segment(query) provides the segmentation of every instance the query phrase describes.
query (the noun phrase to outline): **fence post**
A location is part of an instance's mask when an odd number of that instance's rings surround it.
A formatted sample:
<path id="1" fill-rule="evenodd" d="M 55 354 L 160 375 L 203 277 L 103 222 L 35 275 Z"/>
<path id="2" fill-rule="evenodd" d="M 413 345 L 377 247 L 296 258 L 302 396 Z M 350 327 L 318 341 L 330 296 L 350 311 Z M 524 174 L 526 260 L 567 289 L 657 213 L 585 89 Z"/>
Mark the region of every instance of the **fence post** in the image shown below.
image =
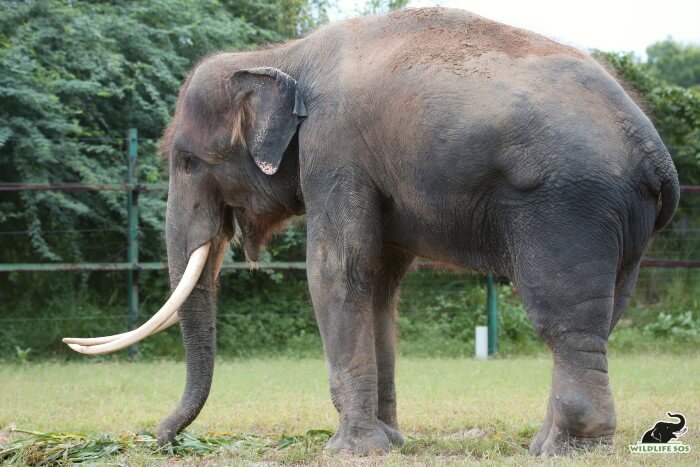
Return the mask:
<path id="1" fill-rule="evenodd" d="M 492 356 L 498 353 L 498 297 L 493 274 L 489 274 L 487 277 L 487 288 L 488 338 L 488 355 Z"/>
<path id="2" fill-rule="evenodd" d="M 131 266 L 128 272 L 127 295 L 128 293 L 128 312 L 127 325 L 129 331 L 136 328 L 138 320 L 138 281 L 139 277 L 138 264 L 138 199 L 139 191 L 133 187 L 127 193 L 127 217 L 128 221 L 127 236 L 128 245 L 127 256 L 127 260 Z M 137 161 L 138 149 L 137 128 L 130 128 L 127 136 L 128 146 L 127 161 L 128 159 L 127 183 L 134 185 L 137 183 Z M 128 355 L 131 360 L 138 358 L 138 345 L 134 344 L 128 348 Z"/>

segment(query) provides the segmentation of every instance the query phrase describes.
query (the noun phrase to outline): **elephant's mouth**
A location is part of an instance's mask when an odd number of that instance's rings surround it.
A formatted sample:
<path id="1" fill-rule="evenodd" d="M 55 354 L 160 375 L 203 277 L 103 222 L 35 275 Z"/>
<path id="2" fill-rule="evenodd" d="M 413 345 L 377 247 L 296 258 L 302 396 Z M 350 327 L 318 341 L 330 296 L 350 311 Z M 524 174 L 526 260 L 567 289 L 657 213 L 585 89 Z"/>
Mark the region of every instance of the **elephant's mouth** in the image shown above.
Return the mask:
<path id="1" fill-rule="evenodd" d="M 256 261 L 259 259 L 260 249 L 272 235 L 284 225 L 284 222 L 278 219 L 266 218 L 254 215 L 247 210 L 241 208 L 237 208 L 232 211 L 236 222 L 240 229 L 245 254 L 248 261 Z"/>

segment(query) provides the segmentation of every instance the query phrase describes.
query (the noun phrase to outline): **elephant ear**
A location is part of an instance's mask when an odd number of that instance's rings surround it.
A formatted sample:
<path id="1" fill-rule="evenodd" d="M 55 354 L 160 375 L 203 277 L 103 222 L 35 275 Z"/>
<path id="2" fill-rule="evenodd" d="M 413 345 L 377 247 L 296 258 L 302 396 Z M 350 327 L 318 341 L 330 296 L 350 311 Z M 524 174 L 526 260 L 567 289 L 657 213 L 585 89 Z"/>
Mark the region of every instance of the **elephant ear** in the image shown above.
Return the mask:
<path id="1" fill-rule="evenodd" d="M 260 67 L 235 71 L 231 79 L 234 85 L 248 93 L 248 102 L 252 119 L 246 123 L 245 140 L 248 149 L 257 166 L 267 175 L 274 175 L 280 166 L 283 155 L 297 129 L 298 124 L 307 116 L 305 105 L 297 88 L 297 82 L 290 76 L 276 68 L 268 67 Z"/>

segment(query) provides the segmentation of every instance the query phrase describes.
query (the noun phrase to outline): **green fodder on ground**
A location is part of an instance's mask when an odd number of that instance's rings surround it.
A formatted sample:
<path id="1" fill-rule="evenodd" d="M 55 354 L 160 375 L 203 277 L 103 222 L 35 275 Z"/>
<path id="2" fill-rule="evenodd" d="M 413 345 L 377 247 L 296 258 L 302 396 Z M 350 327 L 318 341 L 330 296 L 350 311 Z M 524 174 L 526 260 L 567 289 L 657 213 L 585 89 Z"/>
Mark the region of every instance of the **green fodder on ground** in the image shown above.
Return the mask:
<path id="1" fill-rule="evenodd" d="M 295 463 L 312 462 L 336 463 L 352 461 L 341 457 L 330 458 L 321 451 L 330 433 L 337 428 L 337 415 L 330 400 L 323 360 L 256 359 L 218 362 L 212 391 L 207 406 L 175 447 L 158 451 L 152 436 L 157 422 L 173 408 L 184 386 L 184 365 L 174 362 L 75 364 L 44 363 L 0 366 L 0 459 L 33 464 L 41 460 L 60 459 L 89 460 L 89 455 L 98 455 L 102 462 L 137 464 L 205 461 L 220 464 L 262 461 Z M 494 360 L 399 358 L 397 374 L 400 425 L 408 440 L 402 448 L 371 461 L 392 464 L 504 462 L 516 464 L 535 463 L 525 449 L 544 416 L 550 379 L 551 360 L 544 356 Z M 624 355 L 613 352 L 610 358 L 612 386 L 617 405 L 618 426 L 613 453 L 588 453 L 565 461 L 574 464 L 648 463 L 700 464 L 700 436 L 695 428 L 700 417 L 700 362 L 697 353 L 679 356 L 649 355 Z M 631 455 L 627 448 L 658 420 L 664 419 L 667 411 L 684 413 L 690 430 L 680 439 L 691 446 L 690 454 L 660 455 Z M 42 434 L 11 433 L 10 426 Z"/>

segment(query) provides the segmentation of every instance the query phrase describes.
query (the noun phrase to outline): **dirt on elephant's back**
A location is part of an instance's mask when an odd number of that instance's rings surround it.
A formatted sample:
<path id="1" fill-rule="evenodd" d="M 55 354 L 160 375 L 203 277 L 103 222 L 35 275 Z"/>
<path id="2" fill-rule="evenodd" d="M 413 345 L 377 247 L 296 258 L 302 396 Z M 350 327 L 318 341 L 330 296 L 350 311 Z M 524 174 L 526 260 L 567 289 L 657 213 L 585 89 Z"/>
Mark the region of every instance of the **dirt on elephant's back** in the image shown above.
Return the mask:
<path id="1" fill-rule="evenodd" d="M 386 27 L 388 38 L 398 41 L 397 47 L 391 63 L 393 70 L 408 69 L 416 65 L 436 63 L 459 75 L 463 72 L 485 72 L 473 62 L 484 54 L 499 54 L 513 59 L 536 56 L 560 55 L 581 58 L 586 57 L 583 53 L 571 47 L 560 44 L 541 35 L 492 21 L 464 11 L 438 8 L 400 10 L 388 16 Z"/>

